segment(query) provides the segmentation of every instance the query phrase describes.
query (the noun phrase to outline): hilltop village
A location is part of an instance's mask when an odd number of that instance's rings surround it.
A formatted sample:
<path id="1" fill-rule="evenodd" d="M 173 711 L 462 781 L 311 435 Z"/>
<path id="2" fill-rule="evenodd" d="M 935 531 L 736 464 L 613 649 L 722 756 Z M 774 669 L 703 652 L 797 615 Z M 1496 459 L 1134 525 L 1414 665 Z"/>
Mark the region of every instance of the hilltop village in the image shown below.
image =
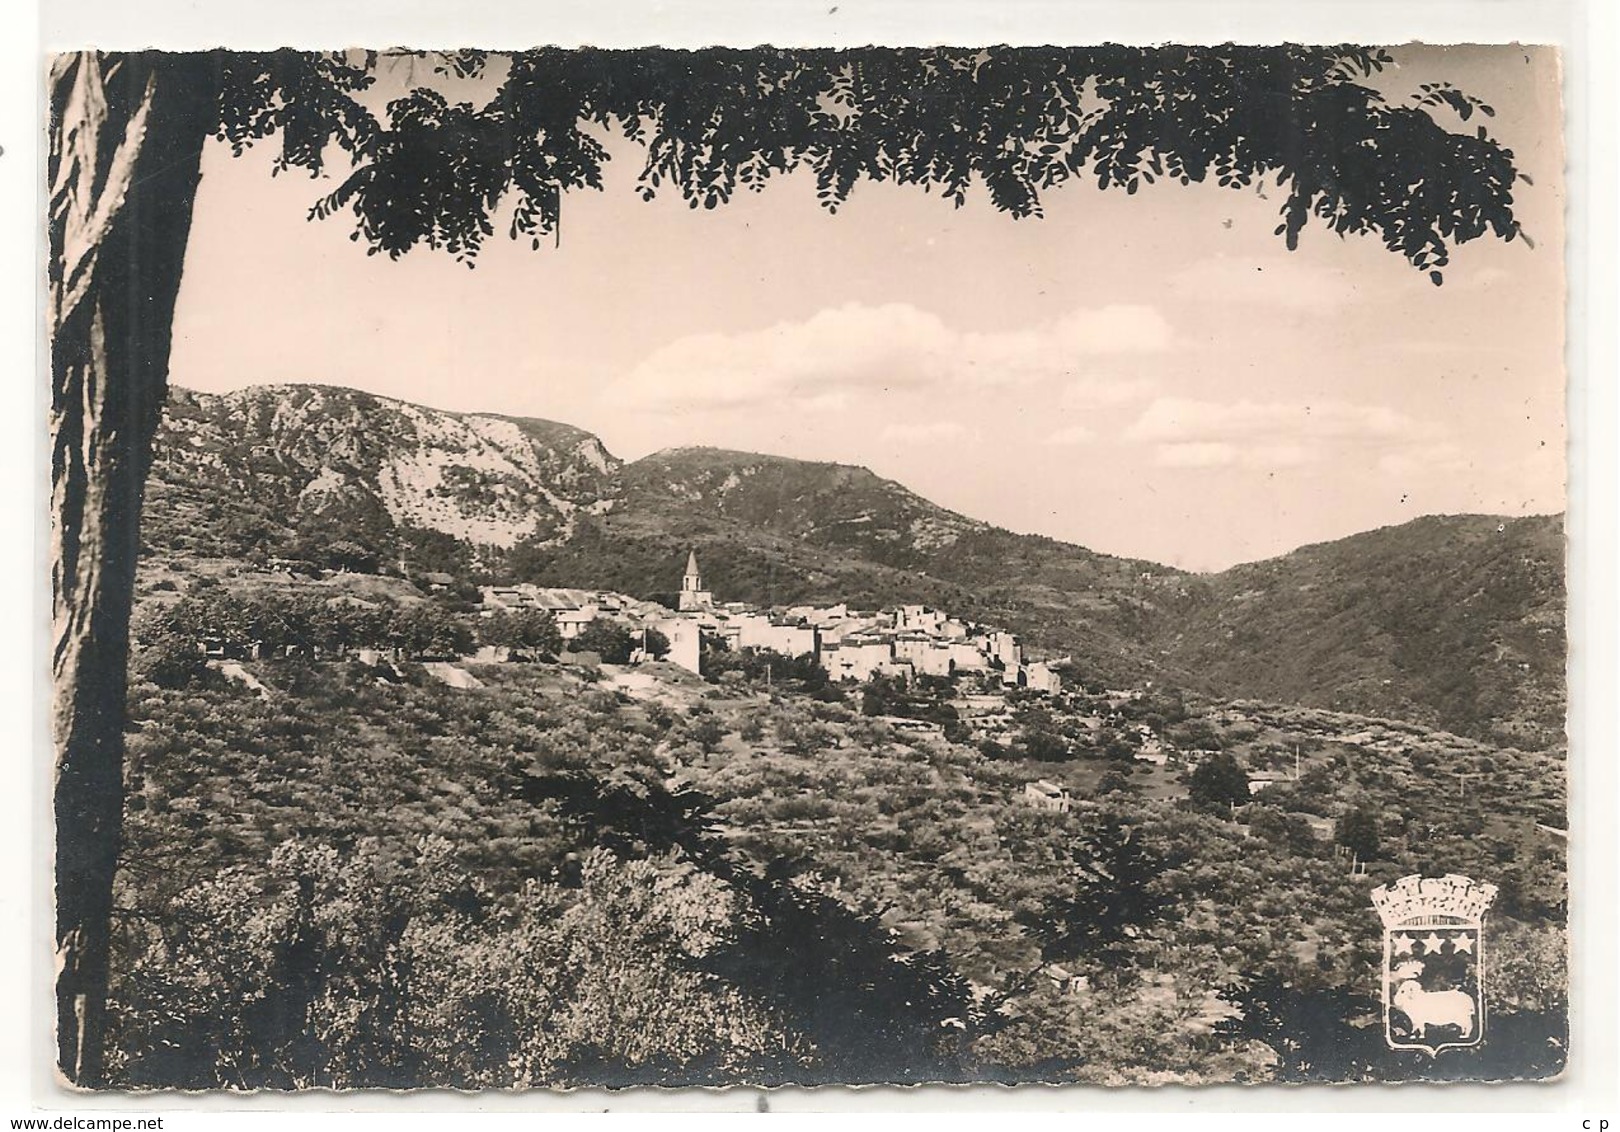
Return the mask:
<path id="1" fill-rule="evenodd" d="M 519 678 L 526 661 L 561 661 L 558 678 L 600 682 L 603 690 L 685 711 L 701 711 L 750 685 L 778 704 L 778 688 L 810 715 L 856 711 L 897 741 L 964 746 L 995 763 L 1016 762 L 1027 769 L 1012 790 L 1026 808 L 1067 814 L 1076 801 L 1127 780 L 1152 797 L 1218 796 L 1230 806 L 1297 791 L 1327 744 L 1398 754 L 1424 729 L 1364 717 L 1235 701 L 1219 707 L 1190 708 L 1173 688 L 1110 688 L 1082 679 L 1070 657 L 1035 659 L 1014 633 L 915 603 L 864 611 L 840 604 L 768 607 L 716 598 L 691 552 L 678 589 L 649 601 L 613 591 L 520 584 L 478 586 L 437 571 L 403 579 L 349 571 L 295 572 L 273 562 L 246 587 L 209 575 L 156 577 L 136 629 L 140 674 L 162 688 L 187 687 L 209 669 L 266 699 L 265 671 L 244 666 L 274 658 L 349 659 L 360 679 L 395 687 L 419 678 L 461 689 L 478 689 Z M 1331 820 L 1322 813 L 1300 819 L 1313 838 L 1331 837 Z M 738 726 L 739 751 L 760 753 Z"/>
<path id="2" fill-rule="evenodd" d="M 591 659 L 606 667 L 608 685 L 639 695 L 663 695 L 676 669 L 712 686 L 732 674 L 770 684 L 771 677 L 806 691 L 827 685 L 860 686 L 860 709 L 898 734 L 968 743 L 994 755 L 1060 764 L 1078 750 L 1097 751 L 1167 776 L 1189 773 L 1221 747 L 1207 728 L 1187 723 L 1177 697 L 1165 698 L 1147 687 L 1115 689 L 1078 683 L 1070 657 L 1034 659 L 1016 634 L 915 603 L 872 611 L 853 609 L 846 603 L 765 608 L 746 602 L 722 601 L 706 586 L 695 551 L 689 553 L 679 587 L 656 602 L 606 590 L 515 584 L 471 586 L 446 573 L 426 573 L 409 580 L 418 597 L 409 604 L 385 595 L 398 590 L 372 575 L 329 570 L 304 579 L 272 562 L 268 574 L 279 586 L 248 596 L 208 580 L 195 581 L 182 598 L 173 581 L 163 582 L 137 632 L 160 683 L 181 684 L 202 664 L 262 692 L 264 687 L 240 662 L 280 657 L 350 657 L 385 684 L 402 680 L 401 663 L 417 661 L 430 679 L 462 689 L 484 686 L 472 666 L 549 658 Z M 1247 782 L 1234 784 L 1240 798 L 1299 777 L 1298 761 L 1255 752 L 1248 760 Z M 1042 778 L 1021 792 L 1032 808 L 1067 812 L 1074 796 L 1068 787 Z"/>
<path id="3" fill-rule="evenodd" d="M 745 602 L 721 602 L 705 587 L 695 551 L 689 553 L 675 608 L 608 592 L 528 585 L 492 586 L 482 588 L 482 613 L 537 611 L 551 615 L 565 643 L 578 638 L 598 618 L 616 621 L 639 633 L 657 632 L 669 643 L 664 659 L 701 676 L 705 640 L 732 650 L 765 650 L 792 658 L 808 657 L 836 680 L 864 682 L 881 675 L 910 683 L 918 676 L 950 677 L 971 672 L 999 674 L 1001 685 L 1044 693 L 1061 692 L 1062 680 L 1056 668 L 1063 660 L 1035 661 L 1026 658 L 1021 641 L 1011 632 L 970 622 L 921 605 L 904 605 L 877 612 L 853 610 L 843 603 L 826 607 L 804 605 L 769 611 Z"/>

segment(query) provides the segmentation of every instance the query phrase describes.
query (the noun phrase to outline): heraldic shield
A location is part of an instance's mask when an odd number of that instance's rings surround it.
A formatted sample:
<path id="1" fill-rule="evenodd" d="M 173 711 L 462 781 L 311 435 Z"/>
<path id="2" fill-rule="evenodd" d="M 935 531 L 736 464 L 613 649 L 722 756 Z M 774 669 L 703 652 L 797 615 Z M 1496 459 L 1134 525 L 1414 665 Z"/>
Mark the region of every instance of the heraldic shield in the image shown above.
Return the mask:
<path id="1" fill-rule="evenodd" d="M 1483 1040 L 1486 1017 L 1484 986 L 1484 917 L 1497 892 L 1496 887 L 1453 874 L 1433 879 L 1410 875 L 1370 893 L 1384 926 L 1383 998 L 1386 1041 L 1391 1048 L 1424 1050 L 1433 1056 L 1445 1049 L 1476 1046 Z"/>

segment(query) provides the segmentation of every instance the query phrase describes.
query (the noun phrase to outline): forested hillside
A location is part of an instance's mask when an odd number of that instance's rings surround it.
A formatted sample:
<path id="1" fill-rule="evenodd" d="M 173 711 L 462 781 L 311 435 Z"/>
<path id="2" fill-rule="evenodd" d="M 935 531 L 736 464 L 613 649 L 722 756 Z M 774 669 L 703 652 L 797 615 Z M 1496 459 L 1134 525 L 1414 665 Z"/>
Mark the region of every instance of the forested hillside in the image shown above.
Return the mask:
<path id="1" fill-rule="evenodd" d="M 1119 1083 L 1543 1076 L 1558 1071 L 1565 1044 L 1563 844 L 1546 826 L 1563 812 L 1560 759 L 1361 718 L 1250 704 L 1198 706 L 1152 696 L 1129 706 L 1131 717 L 1223 749 L 1253 767 L 1300 757 L 1303 773 L 1252 800 L 1210 793 L 1204 775 L 1146 764 L 1083 725 L 1109 702 L 1082 694 L 1018 702 L 1011 743 L 987 748 L 905 731 L 810 677 L 763 679 L 733 670 L 710 684 L 667 666 L 635 679 L 612 665 L 472 665 L 473 685 L 451 687 L 422 666 L 288 659 L 172 676 L 138 665 L 112 998 L 118 1085 L 240 1088 L 1025 1080 Z M 1385 1049 L 1379 1029 L 1379 923 L 1367 898 L 1372 886 L 1415 871 L 1494 877 L 1503 889 L 1489 920 L 1490 1025 L 1483 1046 L 1441 1059 Z M 1067 814 L 1031 809 L 1023 791 L 1037 777 L 1063 783 L 1076 800 Z"/>
<path id="2" fill-rule="evenodd" d="M 1202 687 L 1258 698 L 1410 719 L 1451 731 L 1538 746 L 1562 742 L 1565 712 L 1564 534 L 1561 516 L 1503 519 L 1491 516 L 1436 516 L 1300 550 L 1270 561 L 1239 566 L 1205 580 L 1206 591 L 1158 629 L 1168 661 Z"/>

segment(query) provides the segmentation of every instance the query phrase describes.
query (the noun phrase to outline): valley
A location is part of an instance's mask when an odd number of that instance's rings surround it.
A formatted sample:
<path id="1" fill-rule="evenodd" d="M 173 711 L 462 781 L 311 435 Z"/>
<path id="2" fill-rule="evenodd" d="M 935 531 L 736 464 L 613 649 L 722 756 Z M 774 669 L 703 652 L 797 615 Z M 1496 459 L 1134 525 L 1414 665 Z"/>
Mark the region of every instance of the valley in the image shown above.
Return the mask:
<path id="1" fill-rule="evenodd" d="M 176 395 L 150 483 L 132 659 L 125 844 L 118 881 L 112 1021 L 120 1083 L 242 1088 L 980 1081 L 1116 1084 L 1537 1077 L 1558 1073 L 1567 1043 L 1567 911 L 1561 537 L 1557 518 L 1432 517 L 1205 577 L 998 529 L 942 509 L 863 469 L 712 450 L 673 450 L 622 465 L 589 434 L 557 424 L 438 413 L 340 389 Z M 1438 1063 L 1382 1040 L 1380 924 L 1368 894 L 1405 876 L 1487 877 L 1497 890 L 1487 927 L 1489 1033 Z"/>

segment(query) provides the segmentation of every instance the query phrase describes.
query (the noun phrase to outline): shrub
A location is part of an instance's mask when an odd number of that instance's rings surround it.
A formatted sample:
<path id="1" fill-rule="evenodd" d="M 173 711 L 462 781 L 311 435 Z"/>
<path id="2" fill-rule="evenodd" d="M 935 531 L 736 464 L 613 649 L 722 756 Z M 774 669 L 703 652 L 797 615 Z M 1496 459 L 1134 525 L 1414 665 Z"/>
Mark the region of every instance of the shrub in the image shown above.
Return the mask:
<path id="1" fill-rule="evenodd" d="M 572 640 L 570 647 L 573 651 L 596 653 L 604 664 L 627 664 L 636 644 L 635 637 L 627 627 L 617 622 L 603 618 L 598 618 L 593 621 Z"/>
<path id="2" fill-rule="evenodd" d="M 163 688 L 178 689 L 198 681 L 209 671 L 205 659 L 194 640 L 181 634 L 170 631 L 161 633 L 138 653 L 134 667 L 136 674 Z"/>
<path id="3" fill-rule="evenodd" d="M 1198 805 L 1215 809 L 1246 803 L 1250 797 L 1247 775 L 1230 754 L 1223 752 L 1203 760 L 1188 778 L 1188 794 L 1191 801 Z"/>

